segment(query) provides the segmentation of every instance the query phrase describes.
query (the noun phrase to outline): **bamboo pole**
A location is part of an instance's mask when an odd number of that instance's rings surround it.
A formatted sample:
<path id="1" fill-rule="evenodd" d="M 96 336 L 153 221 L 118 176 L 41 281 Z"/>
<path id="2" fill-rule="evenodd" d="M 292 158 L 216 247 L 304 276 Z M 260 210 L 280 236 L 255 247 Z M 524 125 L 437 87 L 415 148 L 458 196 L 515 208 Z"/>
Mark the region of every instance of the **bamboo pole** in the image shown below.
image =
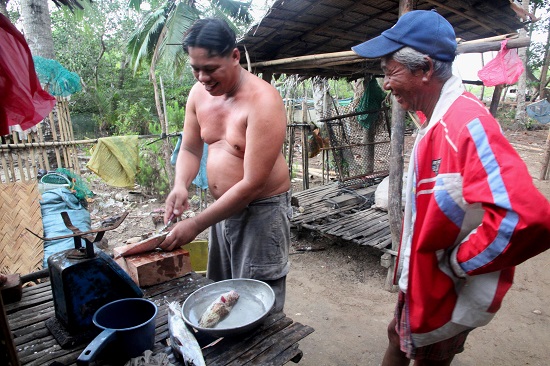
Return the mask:
<path id="1" fill-rule="evenodd" d="M 19 154 L 16 154 L 17 158 L 17 162 L 18 166 L 19 177 L 22 182 L 26 182 L 26 180 L 24 174 L 24 170 L 21 158 L 21 154 L 17 153 Z M 12 132 L 12 136 L 14 141 L 19 141 L 18 137 L 16 132 Z"/>
<path id="2" fill-rule="evenodd" d="M 44 169 L 48 171 L 50 170 L 50 167 L 46 149 L 42 145 L 40 149 L 41 150 L 44 163 Z M 44 143 L 44 138 L 43 134 L 42 129 L 44 126 L 44 122 L 43 120 L 38 128 L 38 142 L 40 143 Z"/>
<path id="3" fill-rule="evenodd" d="M 10 182 L 9 172 L 8 167 L 5 156 L 5 153 L 2 152 L 0 156 L 3 172 L 4 180 L 1 182 L 6 183 Z"/>
<path id="4" fill-rule="evenodd" d="M 60 134 L 60 141 L 69 141 L 70 139 L 68 135 L 67 127 L 65 121 L 63 110 L 63 105 L 62 101 L 58 96 L 57 101 L 58 101 L 56 105 L 57 109 L 57 118 Z M 69 167 L 69 155 L 68 150 L 69 146 L 61 148 L 64 160 L 62 164 L 58 165 L 58 168 L 64 167 L 67 168 Z"/>
<path id="5" fill-rule="evenodd" d="M 546 140 L 544 157 L 543 158 L 542 165 L 539 177 L 540 180 L 544 180 L 548 179 L 548 171 L 550 160 L 550 129 Z"/>
<path id="6" fill-rule="evenodd" d="M 10 182 L 16 182 L 17 180 L 17 178 L 15 174 L 14 164 L 13 157 L 11 153 L 8 153 L 7 155 L 7 159 L 9 167 L 9 171 L 11 174 L 10 178 Z"/>
<path id="7" fill-rule="evenodd" d="M 35 148 L 31 148 L 27 150 L 29 150 L 30 164 L 31 170 L 33 174 L 29 176 L 32 178 L 36 177 L 37 167 L 37 165 L 35 155 Z M 27 136 L 27 141 L 32 141 L 32 137 L 29 133 Z"/>
<path id="8" fill-rule="evenodd" d="M 52 110 L 49 114 L 50 127 L 52 132 L 52 138 L 54 142 L 58 142 L 56 129 L 54 121 L 53 111 Z M 61 159 L 59 149 L 54 149 L 54 151 L 56 156 L 57 166 L 59 167 L 61 164 Z"/>
<path id="9" fill-rule="evenodd" d="M 67 100 L 63 97 L 63 112 L 68 134 L 66 139 L 69 141 L 74 141 L 74 132 L 70 114 L 69 111 L 69 104 Z M 78 155 L 77 150 L 75 145 L 71 143 L 69 146 L 69 152 L 72 163 L 68 165 L 70 166 L 75 173 L 80 174 L 78 159 Z"/>
<path id="10" fill-rule="evenodd" d="M 330 62 L 330 66 L 362 62 L 366 59 L 358 55 L 353 51 L 339 51 L 341 52 L 328 53 L 293 57 L 268 61 L 258 62 L 250 64 L 250 68 L 274 67 L 272 66 L 287 65 L 299 66 L 303 68 L 311 64 L 310 61 L 325 62 Z M 502 40 L 508 38 L 507 47 L 508 49 L 527 47 L 530 43 L 530 37 L 509 38 L 514 34 L 507 34 L 499 36 L 469 41 L 465 41 L 458 44 L 456 54 L 471 53 L 479 53 L 491 51 L 499 51 L 500 49 Z"/>

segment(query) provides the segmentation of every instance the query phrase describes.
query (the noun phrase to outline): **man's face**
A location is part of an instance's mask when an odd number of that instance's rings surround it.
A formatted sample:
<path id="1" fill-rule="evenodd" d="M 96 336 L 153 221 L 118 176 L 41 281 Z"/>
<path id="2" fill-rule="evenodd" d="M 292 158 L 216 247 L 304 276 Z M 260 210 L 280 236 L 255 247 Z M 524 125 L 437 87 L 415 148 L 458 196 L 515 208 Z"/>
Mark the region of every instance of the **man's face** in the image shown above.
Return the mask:
<path id="1" fill-rule="evenodd" d="M 382 60 L 382 69 L 385 75 L 383 86 L 385 90 L 390 90 L 400 105 L 406 110 L 413 111 L 422 110 L 422 82 L 423 72 L 419 70 L 412 72 L 402 64 L 390 58 Z"/>
<path id="2" fill-rule="evenodd" d="M 188 47 L 188 53 L 189 59 L 193 74 L 197 81 L 203 84 L 206 90 L 213 96 L 220 96 L 231 90 L 233 78 L 233 65 L 235 61 L 235 50 L 228 56 L 210 55 L 208 50 L 200 47 Z"/>

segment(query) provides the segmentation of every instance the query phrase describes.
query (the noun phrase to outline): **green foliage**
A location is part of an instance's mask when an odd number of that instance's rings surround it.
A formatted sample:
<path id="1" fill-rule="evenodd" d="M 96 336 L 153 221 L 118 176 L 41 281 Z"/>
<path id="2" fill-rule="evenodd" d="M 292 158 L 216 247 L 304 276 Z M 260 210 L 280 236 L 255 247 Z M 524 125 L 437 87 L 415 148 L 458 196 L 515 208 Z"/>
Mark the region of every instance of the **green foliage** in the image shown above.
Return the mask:
<path id="1" fill-rule="evenodd" d="M 185 116 L 185 110 L 184 106 L 180 107 L 177 100 L 167 105 L 166 114 L 167 114 L 168 122 L 169 127 L 168 132 L 177 131 L 181 131 L 182 129 Z"/>
<path id="2" fill-rule="evenodd" d="M 124 100 L 119 102 L 117 107 L 118 115 L 116 120 L 114 123 L 114 135 L 145 135 L 149 134 L 150 127 L 155 125 L 150 121 L 153 120 L 153 115 L 149 109 L 136 102 L 132 103 L 126 100 Z"/>
<path id="3" fill-rule="evenodd" d="M 159 140 L 151 143 L 147 143 L 140 148 L 140 170 L 136 177 L 136 181 L 141 187 L 144 193 L 161 198 L 166 196 L 169 192 L 171 188 L 166 169 L 174 169 L 170 166 L 167 167 L 162 150 L 162 144 L 163 140 Z M 160 124 L 149 124 L 149 130 L 154 134 L 160 134 Z"/>

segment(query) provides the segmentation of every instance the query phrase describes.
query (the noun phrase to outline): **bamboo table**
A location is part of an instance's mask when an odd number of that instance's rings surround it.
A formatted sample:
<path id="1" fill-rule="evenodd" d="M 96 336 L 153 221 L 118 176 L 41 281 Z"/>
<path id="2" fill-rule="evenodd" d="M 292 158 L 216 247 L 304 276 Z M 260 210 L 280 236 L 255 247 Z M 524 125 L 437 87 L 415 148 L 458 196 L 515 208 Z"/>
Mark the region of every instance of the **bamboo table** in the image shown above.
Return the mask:
<path id="1" fill-rule="evenodd" d="M 87 343 L 64 349 L 60 346 L 45 325 L 46 320 L 55 316 L 51 289 L 49 281 L 35 286 L 24 288 L 22 300 L 5 306 L 9 325 L 12 333 L 20 364 L 25 366 L 76 365 L 76 360 Z M 248 333 L 230 338 L 226 337 L 213 345 L 202 350 L 207 365 L 282 365 L 290 361 L 298 363 L 302 357 L 302 353 L 297 342 L 312 333 L 314 328 L 295 322 L 283 313 L 269 315 L 262 325 Z M 184 366 L 174 356 L 166 341 L 169 337 L 167 318 L 167 303 L 176 300 L 182 303 L 194 290 L 213 282 L 196 273 L 191 273 L 186 276 L 144 289 L 144 297 L 154 301 L 158 307 L 156 322 L 155 352 L 163 352 L 169 355 L 172 363 L 177 366 Z M 100 355 L 96 361 L 96 365 L 111 365 L 108 361 L 102 360 Z"/>

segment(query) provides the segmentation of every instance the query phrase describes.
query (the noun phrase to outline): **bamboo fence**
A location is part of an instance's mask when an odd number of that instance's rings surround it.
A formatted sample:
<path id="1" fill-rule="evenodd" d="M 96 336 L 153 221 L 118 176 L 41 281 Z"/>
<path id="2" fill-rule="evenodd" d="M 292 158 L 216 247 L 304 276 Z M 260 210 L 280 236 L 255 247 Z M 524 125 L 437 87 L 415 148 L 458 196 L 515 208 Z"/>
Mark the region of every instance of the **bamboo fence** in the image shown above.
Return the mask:
<path id="1" fill-rule="evenodd" d="M 58 97 L 53 111 L 40 123 L 36 127 L 35 131 L 29 131 L 24 135 L 13 131 L 11 135 L 3 136 L 0 146 L 0 182 L 5 183 L 22 181 L 26 182 L 36 179 L 39 168 L 49 171 L 58 168 L 65 168 L 80 174 L 76 145 L 80 142 L 74 140 L 74 134 L 67 99 Z M 88 143 L 94 143 L 91 139 Z"/>

